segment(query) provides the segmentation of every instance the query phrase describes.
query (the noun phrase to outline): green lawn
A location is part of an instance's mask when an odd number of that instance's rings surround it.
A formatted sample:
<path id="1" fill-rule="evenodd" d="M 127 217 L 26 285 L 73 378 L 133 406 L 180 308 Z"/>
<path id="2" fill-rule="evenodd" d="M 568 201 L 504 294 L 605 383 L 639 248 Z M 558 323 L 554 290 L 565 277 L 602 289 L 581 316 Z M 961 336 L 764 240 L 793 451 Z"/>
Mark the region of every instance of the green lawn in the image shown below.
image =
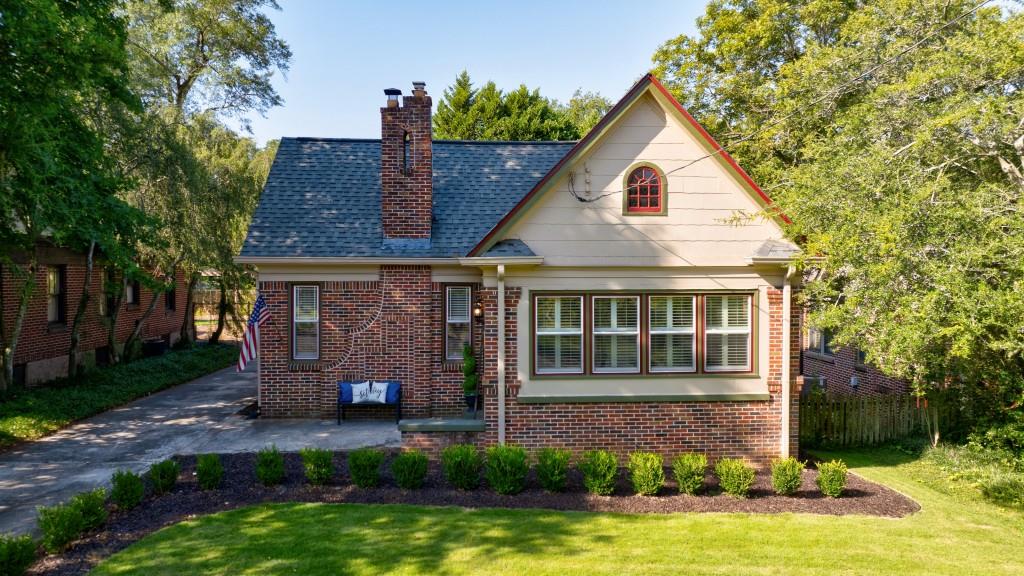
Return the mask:
<path id="1" fill-rule="evenodd" d="M 652 516 L 512 510 L 472 510 L 402 506 L 282 504 L 244 508 L 175 525 L 148 537 L 104 562 L 93 574 L 429 574 L 785 574 L 1024 574 L 1024 515 L 948 490 L 934 479 L 936 471 L 929 464 L 889 450 L 823 454 L 845 458 L 856 472 L 914 497 L 924 507 L 920 513 L 903 519 L 799 515 L 691 514 Z"/>
<path id="2" fill-rule="evenodd" d="M 72 381 L 66 380 L 42 387 L 21 389 L 0 398 L 0 450 L 21 441 L 35 439 L 52 433 L 75 421 L 124 404 L 132 400 L 187 381 L 231 365 L 238 360 L 238 348 L 231 346 L 219 345 L 172 352 L 161 356 L 142 359 L 126 364 L 96 369 Z"/>

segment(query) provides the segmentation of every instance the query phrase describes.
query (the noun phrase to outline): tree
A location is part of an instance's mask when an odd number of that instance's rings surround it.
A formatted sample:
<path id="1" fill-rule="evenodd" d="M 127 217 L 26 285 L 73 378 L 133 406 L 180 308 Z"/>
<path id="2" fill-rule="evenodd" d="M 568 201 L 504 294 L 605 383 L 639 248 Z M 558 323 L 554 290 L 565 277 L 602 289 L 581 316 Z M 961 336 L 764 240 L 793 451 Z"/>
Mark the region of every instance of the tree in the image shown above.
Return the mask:
<path id="1" fill-rule="evenodd" d="M 463 70 L 457 77 L 455 83 L 450 87 L 446 88 L 433 117 L 433 121 L 435 136 L 442 139 L 471 140 L 479 139 L 479 130 L 473 105 L 475 101 L 477 92 L 473 87 L 467 71 Z"/>
<path id="2" fill-rule="evenodd" d="M 577 89 L 563 110 L 569 122 L 575 126 L 580 135 L 585 135 L 609 112 L 613 104 L 606 98 L 595 92 L 583 92 L 582 89 Z"/>

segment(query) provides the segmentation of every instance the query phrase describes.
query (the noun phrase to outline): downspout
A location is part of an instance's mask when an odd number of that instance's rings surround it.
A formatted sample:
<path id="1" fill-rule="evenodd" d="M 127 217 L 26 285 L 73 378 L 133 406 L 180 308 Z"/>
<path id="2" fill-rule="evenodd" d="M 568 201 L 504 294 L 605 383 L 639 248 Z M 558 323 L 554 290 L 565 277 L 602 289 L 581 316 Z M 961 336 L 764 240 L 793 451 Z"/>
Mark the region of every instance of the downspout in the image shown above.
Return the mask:
<path id="1" fill-rule="evenodd" d="M 791 368 L 791 305 L 792 293 L 791 278 L 795 270 L 794 266 L 790 265 L 786 271 L 783 288 L 782 315 L 782 362 L 781 373 L 782 385 L 781 424 L 782 428 L 780 436 L 780 455 L 784 458 L 789 456 L 790 440 L 791 396 L 791 378 L 790 374 Z"/>
<path id="2" fill-rule="evenodd" d="M 505 379 L 505 287 L 504 283 L 505 273 L 505 265 L 500 263 L 497 267 L 497 349 L 497 381 L 498 417 L 498 444 L 505 444 L 505 430 L 506 426 L 505 403 L 506 392 Z"/>

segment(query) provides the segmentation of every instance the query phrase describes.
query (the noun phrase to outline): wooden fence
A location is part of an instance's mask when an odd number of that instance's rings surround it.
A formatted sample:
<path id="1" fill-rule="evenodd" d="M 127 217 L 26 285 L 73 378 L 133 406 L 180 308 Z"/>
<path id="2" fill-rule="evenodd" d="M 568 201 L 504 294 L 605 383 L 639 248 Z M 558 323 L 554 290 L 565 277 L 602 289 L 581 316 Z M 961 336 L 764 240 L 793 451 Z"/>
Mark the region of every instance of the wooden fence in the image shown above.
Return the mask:
<path id="1" fill-rule="evenodd" d="M 832 397 L 821 395 L 811 395 L 800 399 L 800 441 L 803 446 L 867 446 L 915 436 L 926 437 L 936 437 L 940 420 L 945 423 L 954 417 L 949 403 L 937 398 L 919 398 L 909 395 L 886 395 L 874 397 Z"/>

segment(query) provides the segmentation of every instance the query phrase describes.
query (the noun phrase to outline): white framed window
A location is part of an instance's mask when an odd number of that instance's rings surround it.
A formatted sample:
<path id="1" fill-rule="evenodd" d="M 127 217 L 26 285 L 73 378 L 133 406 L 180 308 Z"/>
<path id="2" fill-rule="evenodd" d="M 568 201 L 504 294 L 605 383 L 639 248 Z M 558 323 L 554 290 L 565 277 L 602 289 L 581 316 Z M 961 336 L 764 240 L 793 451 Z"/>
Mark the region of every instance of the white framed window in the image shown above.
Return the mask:
<path id="1" fill-rule="evenodd" d="M 826 329 L 809 328 L 809 350 L 822 355 L 831 356 L 834 354 L 831 344 L 832 336 L 830 331 Z"/>
<path id="2" fill-rule="evenodd" d="M 751 297 L 747 295 L 705 295 L 704 300 L 705 309 L 704 338 L 704 370 L 711 372 L 730 372 L 749 371 L 751 367 Z"/>
<path id="3" fill-rule="evenodd" d="M 446 292 L 446 333 L 445 337 L 446 347 L 446 360 L 462 360 L 464 347 L 471 342 L 471 288 L 467 286 L 448 286 Z"/>
<path id="4" fill-rule="evenodd" d="M 319 287 L 314 285 L 295 285 L 293 289 L 292 352 L 294 359 L 305 360 L 315 360 L 319 358 Z"/>
<path id="5" fill-rule="evenodd" d="M 66 268 L 62 265 L 47 266 L 47 319 L 50 324 L 61 324 L 66 323 Z"/>
<path id="6" fill-rule="evenodd" d="M 636 373 L 640 371 L 639 314 L 639 296 L 593 296 L 592 301 L 592 332 L 593 364 L 592 369 L 594 373 Z"/>
<path id="7" fill-rule="evenodd" d="M 649 338 L 648 369 L 651 373 L 668 372 L 695 372 L 696 365 L 695 295 L 653 295 L 649 297 L 648 304 L 649 317 L 648 322 Z"/>
<path id="8" fill-rule="evenodd" d="M 582 352 L 583 323 L 582 314 L 583 300 L 582 296 L 537 296 L 535 303 L 535 369 L 538 374 L 578 374 L 583 372 Z"/>

